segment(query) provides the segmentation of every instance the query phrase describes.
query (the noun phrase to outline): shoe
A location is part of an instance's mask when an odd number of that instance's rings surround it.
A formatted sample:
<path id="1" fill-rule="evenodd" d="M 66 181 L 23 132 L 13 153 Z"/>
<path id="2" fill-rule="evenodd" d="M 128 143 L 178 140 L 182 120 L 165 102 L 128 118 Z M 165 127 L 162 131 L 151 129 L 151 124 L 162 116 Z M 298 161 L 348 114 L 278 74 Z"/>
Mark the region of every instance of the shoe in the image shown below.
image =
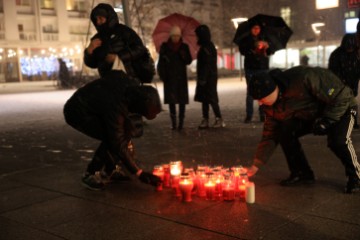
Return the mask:
<path id="1" fill-rule="evenodd" d="M 315 178 L 313 173 L 308 173 L 306 174 L 291 174 L 288 178 L 281 181 L 280 184 L 282 186 L 294 186 L 303 184 L 308 185 L 314 184 L 315 182 Z"/>
<path id="2" fill-rule="evenodd" d="M 82 179 L 82 184 L 87 188 L 91 190 L 98 191 L 104 189 L 105 184 L 103 183 L 100 172 L 95 172 L 94 176 L 88 173 L 85 174 Z"/>
<path id="3" fill-rule="evenodd" d="M 244 118 L 244 123 L 250 123 L 252 119 L 252 117 L 248 116 L 246 116 L 245 120 Z"/>
<path id="4" fill-rule="evenodd" d="M 116 167 L 113 171 L 109 177 L 109 181 L 111 182 L 115 182 L 128 181 L 132 179 L 124 173 L 119 165 L 116 165 Z"/>
<path id="5" fill-rule="evenodd" d="M 197 127 L 200 129 L 205 129 L 209 128 L 209 123 L 208 119 L 204 118 L 203 118 L 200 125 Z"/>
<path id="6" fill-rule="evenodd" d="M 355 178 L 349 177 L 349 179 L 346 186 L 345 191 L 346 194 L 359 193 L 360 191 L 360 180 L 359 178 Z"/>
<path id="7" fill-rule="evenodd" d="M 226 126 L 222 118 L 216 118 L 214 124 L 211 126 L 214 128 L 222 128 Z"/>

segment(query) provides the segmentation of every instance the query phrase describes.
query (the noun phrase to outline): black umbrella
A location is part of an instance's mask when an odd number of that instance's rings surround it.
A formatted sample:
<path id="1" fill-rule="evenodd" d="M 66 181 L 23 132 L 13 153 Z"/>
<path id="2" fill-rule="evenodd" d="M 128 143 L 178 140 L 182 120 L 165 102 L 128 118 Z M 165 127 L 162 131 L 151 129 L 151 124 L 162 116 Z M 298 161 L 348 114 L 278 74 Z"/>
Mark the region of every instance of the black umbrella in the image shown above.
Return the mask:
<path id="1" fill-rule="evenodd" d="M 256 22 L 261 28 L 261 34 L 265 41 L 269 42 L 269 46 L 272 51 L 276 51 L 285 48 L 288 41 L 293 32 L 283 19 L 283 18 L 277 16 L 273 16 L 261 14 L 257 14 L 257 15 L 251 18 L 246 21 L 239 24 L 233 41 L 236 44 L 240 46 L 245 38 L 251 34 L 251 28 Z"/>

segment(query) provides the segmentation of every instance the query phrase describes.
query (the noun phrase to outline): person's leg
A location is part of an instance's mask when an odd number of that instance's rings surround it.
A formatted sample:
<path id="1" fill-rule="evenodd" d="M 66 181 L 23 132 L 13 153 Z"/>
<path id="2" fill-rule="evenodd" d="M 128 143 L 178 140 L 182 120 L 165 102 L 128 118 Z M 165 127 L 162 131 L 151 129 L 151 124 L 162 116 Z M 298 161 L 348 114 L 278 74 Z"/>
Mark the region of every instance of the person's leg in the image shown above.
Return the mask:
<path id="1" fill-rule="evenodd" d="M 345 173 L 349 180 L 346 189 L 346 193 L 351 193 L 355 191 L 360 191 L 360 165 L 357 158 L 357 155 L 351 140 L 351 133 L 353 128 L 355 111 L 354 110 L 352 115 L 350 111 L 344 115 L 339 122 L 338 122 L 329 130 L 328 137 L 328 146 L 335 154 L 341 161 L 345 168 Z"/>
<path id="2" fill-rule="evenodd" d="M 215 117 L 215 121 L 212 127 L 217 128 L 225 127 L 225 124 L 222 118 L 222 116 L 219 105 L 216 101 L 216 103 L 211 103 L 211 106 L 213 110 Z"/>
<path id="3" fill-rule="evenodd" d="M 252 119 L 253 111 L 253 99 L 251 95 L 250 95 L 248 90 L 247 89 L 246 98 L 246 116 L 244 122 L 245 123 L 250 123 Z M 245 77 L 247 86 L 248 86 L 251 80 L 252 74 L 253 73 L 249 70 L 248 69 L 245 73 Z"/>
<path id="4" fill-rule="evenodd" d="M 186 104 L 179 104 L 179 121 L 178 130 L 182 130 L 183 128 L 184 121 L 185 115 Z"/>
<path id="5" fill-rule="evenodd" d="M 209 104 L 204 102 L 202 102 L 202 116 L 203 118 L 199 126 L 197 127 L 200 129 L 205 129 L 209 127 Z"/>
<path id="6" fill-rule="evenodd" d="M 314 183 L 314 175 L 303 150 L 300 142 L 299 137 L 309 133 L 311 130 L 311 123 L 302 121 L 296 119 L 292 119 L 283 123 L 280 129 L 279 142 L 281 146 L 287 161 L 290 172 L 290 177 L 282 181 L 281 180 L 281 185 L 288 186 L 294 185 L 300 183 Z"/>
<path id="7" fill-rule="evenodd" d="M 171 129 L 175 130 L 176 128 L 176 105 L 174 104 L 169 104 L 169 109 L 171 121 L 172 125 L 171 123 Z"/>

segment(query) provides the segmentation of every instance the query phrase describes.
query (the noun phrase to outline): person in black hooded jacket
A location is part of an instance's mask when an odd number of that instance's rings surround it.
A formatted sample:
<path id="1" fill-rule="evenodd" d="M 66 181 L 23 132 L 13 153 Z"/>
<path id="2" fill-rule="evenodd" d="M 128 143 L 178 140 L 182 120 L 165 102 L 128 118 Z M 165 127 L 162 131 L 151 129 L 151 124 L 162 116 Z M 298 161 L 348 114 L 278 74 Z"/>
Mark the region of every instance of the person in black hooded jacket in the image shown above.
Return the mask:
<path id="1" fill-rule="evenodd" d="M 135 31 L 128 27 L 120 23 L 117 15 L 112 6 L 104 3 L 99 3 L 92 11 L 90 16 L 91 20 L 97 31 L 97 33 L 92 37 L 89 45 L 84 52 L 84 61 L 87 66 L 91 68 L 97 68 L 101 77 L 103 77 L 112 70 L 113 64 L 117 55 L 124 67 L 124 70 L 130 79 L 135 79 L 139 82 L 131 62 L 141 57 L 148 52 L 142 41 Z"/>
<path id="2" fill-rule="evenodd" d="M 355 97 L 358 95 L 358 85 L 360 78 L 360 57 L 358 54 L 356 34 L 345 34 L 342 39 L 341 45 L 332 52 L 329 59 L 329 63 L 328 67 L 334 74 L 338 76 L 341 81 L 346 85 L 351 88 Z M 359 127 L 357 122 L 357 118 L 356 116 L 354 128 L 358 129 Z"/>
<path id="3" fill-rule="evenodd" d="M 205 129 L 209 127 L 209 106 L 210 104 L 215 115 L 215 123 L 211 126 L 217 128 L 226 126 L 223 120 L 218 102 L 219 102 L 217 90 L 217 82 L 218 78 L 217 65 L 217 51 L 211 39 L 211 35 L 209 27 L 205 25 L 201 25 L 196 28 L 195 32 L 198 39 L 198 45 L 201 45 L 197 55 L 197 81 L 195 95 L 194 100 L 202 103 L 202 116 L 203 118 L 201 124 L 199 125 L 199 129 Z"/>
<path id="4" fill-rule="evenodd" d="M 92 160 L 88 165 L 85 173 L 82 179 L 84 186 L 92 190 L 100 190 L 104 188 L 106 181 L 125 180 L 130 179 L 121 170 L 120 165 L 123 165 L 132 174 L 136 175 L 142 182 L 154 185 L 156 186 L 161 180 L 157 177 L 140 169 L 135 161 L 134 148 L 131 139 L 142 135 L 142 126 L 141 115 L 149 119 L 154 119 L 161 110 L 161 103 L 157 92 L 152 86 L 140 86 L 132 80 L 122 71 L 111 71 L 106 77 L 95 80 L 78 89 L 70 98 L 64 106 L 64 113 L 65 121 L 71 126 L 82 133 L 88 136 L 101 141 L 101 142 L 94 155 Z"/>

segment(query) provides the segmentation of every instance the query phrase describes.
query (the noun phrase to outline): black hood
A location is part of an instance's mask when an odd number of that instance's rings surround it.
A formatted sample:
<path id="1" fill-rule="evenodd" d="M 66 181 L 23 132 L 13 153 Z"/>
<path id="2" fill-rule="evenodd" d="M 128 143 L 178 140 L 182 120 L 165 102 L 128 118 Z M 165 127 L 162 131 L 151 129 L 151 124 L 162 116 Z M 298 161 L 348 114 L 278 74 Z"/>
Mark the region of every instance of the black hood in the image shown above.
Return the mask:
<path id="1" fill-rule="evenodd" d="M 209 27 L 206 25 L 201 25 L 196 28 L 195 32 L 198 38 L 198 43 L 199 45 L 203 45 L 208 43 L 211 42 L 211 35 Z"/>
<path id="2" fill-rule="evenodd" d="M 342 41 L 340 47 L 346 50 L 355 50 L 357 46 L 357 43 L 356 34 L 345 34 L 342 39 Z"/>
<path id="3" fill-rule="evenodd" d="M 111 5 L 103 3 L 100 3 L 93 9 L 91 13 L 90 18 L 98 33 L 103 34 L 107 32 L 105 31 L 111 31 L 111 29 L 119 23 L 119 20 L 117 15 L 115 11 Z M 102 25 L 98 26 L 96 24 L 96 16 L 102 16 L 106 18 L 106 22 Z"/>

